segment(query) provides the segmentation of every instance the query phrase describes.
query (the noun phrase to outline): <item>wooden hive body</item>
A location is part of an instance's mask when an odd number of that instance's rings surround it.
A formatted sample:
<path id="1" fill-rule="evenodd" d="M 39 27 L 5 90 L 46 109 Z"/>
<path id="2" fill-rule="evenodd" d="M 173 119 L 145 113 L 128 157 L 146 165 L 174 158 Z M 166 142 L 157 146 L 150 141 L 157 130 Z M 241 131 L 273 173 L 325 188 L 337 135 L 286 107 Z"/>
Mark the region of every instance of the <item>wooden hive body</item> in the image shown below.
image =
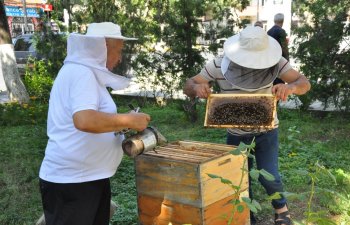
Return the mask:
<path id="1" fill-rule="evenodd" d="M 242 175 L 242 169 L 244 160 L 244 156 L 234 156 L 228 152 L 234 149 L 234 146 L 188 141 L 181 141 L 166 146 L 157 148 L 155 152 L 151 151 L 136 157 L 135 162 L 137 197 L 138 195 L 138 204 L 139 222 L 143 225 L 166 225 L 171 224 L 214 225 L 227 224 L 227 218 L 231 215 L 233 207 L 230 202 L 234 199 L 234 190 L 227 185 L 221 183 L 219 179 L 210 178 L 207 174 L 214 174 L 223 177 L 232 181 L 234 185 L 239 185 Z M 249 210 L 245 205 L 243 213 L 236 212 L 234 219 L 232 224 L 241 225 L 249 224 Z M 248 196 L 248 176 L 244 175 L 241 187 L 241 192 L 239 197 Z"/>

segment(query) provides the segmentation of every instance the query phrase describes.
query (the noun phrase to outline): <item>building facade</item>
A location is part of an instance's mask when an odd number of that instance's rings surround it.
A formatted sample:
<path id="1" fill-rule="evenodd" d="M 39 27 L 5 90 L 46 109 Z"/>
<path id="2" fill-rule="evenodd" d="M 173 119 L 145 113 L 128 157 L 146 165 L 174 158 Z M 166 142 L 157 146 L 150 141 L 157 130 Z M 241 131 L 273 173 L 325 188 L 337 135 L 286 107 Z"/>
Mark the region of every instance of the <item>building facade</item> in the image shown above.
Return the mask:
<path id="1" fill-rule="evenodd" d="M 284 13 L 284 22 L 283 27 L 286 31 L 288 36 L 292 35 L 291 34 L 292 9 L 292 0 L 251 0 L 250 5 L 246 9 L 241 12 L 237 12 L 240 19 L 245 19 L 249 20 L 252 25 L 257 21 L 261 21 L 263 23 L 263 27 L 266 31 L 270 29 L 274 24 L 274 15 L 278 13 Z"/>
<path id="2" fill-rule="evenodd" d="M 5 11 L 10 30 L 11 35 L 13 38 L 19 35 L 27 33 L 32 33 L 37 30 L 40 30 L 42 25 L 42 20 L 41 18 L 44 13 L 44 11 L 48 11 L 52 10 L 52 6 L 45 4 L 47 0 L 5 0 L 4 3 L 5 7 Z"/>
<path id="3" fill-rule="evenodd" d="M 207 11 L 205 16 L 201 19 L 201 29 L 202 35 L 197 39 L 197 43 L 203 46 L 207 46 L 211 44 L 216 43 L 221 45 L 225 41 L 227 37 L 222 37 L 218 36 L 217 31 L 219 29 L 230 26 L 234 32 L 233 34 L 239 32 L 239 28 L 234 25 L 233 21 L 237 21 L 244 22 L 244 24 L 253 26 L 256 21 L 261 21 L 263 25 L 263 29 L 267 31 L 274 25 L 274 18 L 275 14 L 280 13 L 284 13 L 284 21 L 283 28 L 287 33 L 288 39 L 291 35 L 292 13 L 292 0 L 251 0 L 249 5 L 242 11 L 232 8 L 231 11 L 231 18 L 224 18 L 223 21 L 214 21 L 211 11 Z"/>

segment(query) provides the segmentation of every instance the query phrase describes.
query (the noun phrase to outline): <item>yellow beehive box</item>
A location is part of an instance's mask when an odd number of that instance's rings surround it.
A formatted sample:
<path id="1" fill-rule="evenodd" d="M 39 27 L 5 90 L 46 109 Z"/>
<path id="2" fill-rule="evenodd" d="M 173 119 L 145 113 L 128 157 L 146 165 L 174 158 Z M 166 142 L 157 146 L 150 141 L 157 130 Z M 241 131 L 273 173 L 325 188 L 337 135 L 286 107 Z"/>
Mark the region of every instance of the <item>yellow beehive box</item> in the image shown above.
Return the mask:
<path id="1" fill-rule="evenodd" d="M 227 225 L 227 221 L 233 209 L 231 201 L 237 197 L 233 197 L 234 191 L 232 188 L 224 184 L 218 179 L 210 178 L 207 174 L 214 174 L 230 180 L 234 185 L 238 185 L 243 178 L 239 197 L 248 196 L 248 176 L 246 172 L 242 179 L 242 170 L 244 163 L 244 157 L 240 155 L 236 156 L 229 153 L 234 147 L 228 145 L 189 141 L 181 141 L 161 147 L 158 147 L 155 151 L 151 151 L 135 157 L 136 184 L 138 200 L 139 223 L 143 225 L 181 224 L 204 225 Z M 249 209 L 245 205 L 243 213 L 235 212 L 234 224 L 238 225 L 240 224 L 245 225 L 250 223 L 249 218 Z"/>

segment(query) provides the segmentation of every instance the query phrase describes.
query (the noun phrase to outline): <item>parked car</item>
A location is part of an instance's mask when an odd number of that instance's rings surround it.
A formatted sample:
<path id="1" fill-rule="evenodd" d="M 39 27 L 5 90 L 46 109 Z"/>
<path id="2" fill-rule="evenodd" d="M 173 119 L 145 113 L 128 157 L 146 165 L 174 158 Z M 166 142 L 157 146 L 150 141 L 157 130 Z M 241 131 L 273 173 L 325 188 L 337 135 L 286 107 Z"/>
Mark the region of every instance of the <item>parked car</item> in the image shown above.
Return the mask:
<path id="1" fill-rule="evenodd" d="M 17 40 L 16 38 L 12 38 L 12 43 L 14 46 Z"/>
<path id="2" fill-rule="evenodd" d="M 16 60 L 17 64 L 26 64 L 29 57 L 40 58 L 40 57 L 35 49 L 34 39 L 34 35 L 32 34 L 23 34 L 25 35 L 20 35 L 16 37 L 16 41 L 14 45 L 14 48 Z"/>

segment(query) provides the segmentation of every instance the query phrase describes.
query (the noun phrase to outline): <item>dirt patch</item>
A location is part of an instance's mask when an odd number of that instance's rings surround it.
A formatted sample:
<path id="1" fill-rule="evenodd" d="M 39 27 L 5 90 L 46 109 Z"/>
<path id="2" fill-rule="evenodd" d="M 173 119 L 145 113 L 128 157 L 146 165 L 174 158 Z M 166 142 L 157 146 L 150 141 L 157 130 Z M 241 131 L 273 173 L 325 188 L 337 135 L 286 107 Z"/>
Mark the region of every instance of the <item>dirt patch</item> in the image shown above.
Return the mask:
<path id="1" fill-rule="evenodd" d="M 297 201 L 293 200 L 295 201 L 289 201 L 289 210 L 293 221 L 304 222 L 302 221 L 306 219 L 304 214 L 307 208 L 307 202 L 301 201 Z M 270 212 L 266 212 L 266 209 L 263 213 L 256 216 L 257 221 L 256 225 L 273 225 L 274 223 L 274 211 L 273 213 L 271 209 Z M 339 224 L 340 216 L 336 215 L 333 215 L 329 217 L 331 218 L 331 219 L 338 224 Z M 315 225 L 317 224 L 310 223 L 310 225 Z M 321 208 L 320 208 L 315 211 L 322 210 Z M 314 205 L 317 203 L 313 204 Z"/>

